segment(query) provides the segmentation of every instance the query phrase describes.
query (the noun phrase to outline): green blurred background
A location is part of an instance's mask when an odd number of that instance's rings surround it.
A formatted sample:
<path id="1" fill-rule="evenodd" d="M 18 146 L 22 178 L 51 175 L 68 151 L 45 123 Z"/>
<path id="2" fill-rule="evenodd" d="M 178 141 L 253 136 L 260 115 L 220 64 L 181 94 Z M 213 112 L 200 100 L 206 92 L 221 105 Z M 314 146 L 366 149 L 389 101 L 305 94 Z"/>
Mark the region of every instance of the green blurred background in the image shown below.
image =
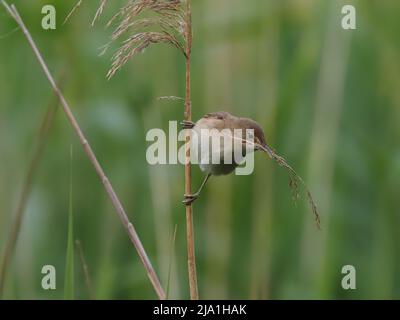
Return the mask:
<path id="1" fill-rule="evenodd" d="M 400 298 L 400 148 L 400 49 L 399 28 L 400 2 L 395 0 L 342 1 L 308 0 L 193 0 L 194 40 L 192 70 L 194 120 L 208 112 L 222 110 L 257 119 L 265 129 L 268 141 L 303 176 L 313 193 L 322 217 L 322 230 L 318 232 L 306 200 L 292 203 L 287 172 L 257 153 L 255 173 L 250 176 L 231 176 L 212 179 L 194 208 L 199 289 L 201 298 L 242 299 L 365 299 Z M 14 1 L 56 78 L 65 72 L 64 93 L 137 230 L 165 288 L 171 264 L 170 298 L 188 298 L 185 213 L 181 202 L 184 188 L 183 165 L 151 166 L 146 163 L 146 131 L 152 128 L 168 129 L 168 121 L 183 119 L 183 105 L 179 102 L 157 101 L 158 96 L 184 96 L 184 60 L 178 51 L 162 45 L 154 46 L 132 60 L 110 82 L 105 79 L 112 53 L 99 57 L 100 47 L 107 43 L 111 30 L 104 28 L 105 22 L 125 1 L 111 1 L 97 26 L 89 27 L 99 2 L 85 0 L 66 25 L 61 24 L 76 1 Z M 4 297 L 14 299 L 63 299 L 67 244 L 70 176 L 70 145 L 74 148 L 72 167 L 74 238 L 80 239 L 90 272 L 96 299 L 152 299 L 156 297 L 141 263 L 118 219 L 100 182 L 62 112 L 58 110 L 34 180 L 17 245 L 7 277 Z M 37 143 L 37 133 L 53 93 L 21 32 L 9 33 L 17 26 L 0 7 L 0 250 L 4 249 L 29 163 Z M 41 6 L 51 3 L 57 8 L 57 30 L 41 30 Z M 48 263 L 57 269 L 57 290 L 44 291 L 41 287 L 41 267 Z M 357 10 L 357 30 L 343 30 L 341 9 L 344 4 L 354 4 Z M 84 299 L 89 297 L 79 259 L 75 254 L 75 298 Z M 349 263 L 357 270 L 357 290 L 343 290 L 341 268 Z M 193 167 L 193 189 L 199 185 L 203 176 L 198 167 Z M 173 251 L 171 239 L 176 224 L 177 232 Z"/>

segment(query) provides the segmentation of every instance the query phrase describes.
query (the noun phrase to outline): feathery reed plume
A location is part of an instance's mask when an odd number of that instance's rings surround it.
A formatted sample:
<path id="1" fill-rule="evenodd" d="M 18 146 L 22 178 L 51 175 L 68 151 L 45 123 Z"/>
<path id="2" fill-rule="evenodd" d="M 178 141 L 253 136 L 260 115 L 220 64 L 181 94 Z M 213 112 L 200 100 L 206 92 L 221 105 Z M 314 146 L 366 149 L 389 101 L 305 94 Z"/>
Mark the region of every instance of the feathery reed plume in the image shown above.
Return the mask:
<path id="1" fill-rule="evenodd" d="M 118 70 L 124 66 L 130 58 L 137 54 L 142 52 L 151 45 L 161 43 L 167 44 L 176 48 L 186 56 L 184 33 L 185 25 L 184 14 L 180 0 L 131 0 L 126 4 L 108 21 L 107 26 L 111 26 L 114 22 L 118 21 L 116 28 L 112 33 L 110 41 L 105 45 L 101 54 L 104 54 L 113 43 L 122 37 L 127 36 L 122 42 L 121 46 L 114 54 L 112 58 L 112 65 L 107 75 L 108 79 L 112 78 Z M 103 0 L 96 13 L 94 21 L 98 19 L 102 13 L 107 1 Z M 142 17 L 143 14 L 152 15 L 149 17 Z"/>
<path id="2" fill-rule="evenodd" d="M 289 186 L 292 190 L 292 195 L 294 202 L 299 198 L 299 194 L 298 186 L 299 182 L 302 184 L 306 192 L 307 198 L 313 213 L 317 227 L 320 229 L 320 218 L 315 201 L 314 200 L 311 193 L 308 188 L 306 184 L 302 178 L 287 162 L 283 157 L 279 155 L 271 148 L 267 145 L 263 146 L 243 138 L 234 136 L 231 136 L 233 139 L 240 140 L 253 146 L 257 149 L 261 150 L 267 154 L 271 159 L 278 163 L 278 164 L 289 172 Z"/>
<path id="3" fill-rule="evenodd" d="M 164 43 L 176 48 L 182 53 L 186 60 L 185 95 L 184 119 L 190 122 L 192 116 L 191 105 L 191 61 L 192 39 L 192 28 L 191 5 L 190 0 L 128 0 L 126 4 L 108 21 L 107 26 L 111 26 L 118 20 L 117 26 L 112 33 L 109 43 L 105 45 L 101 54 L 105 53 L 112 44 L 123 36 L 130 35 L 122 42 L 122 46 L 113 54 L 111 67 L 107 74 L 108 79 L 112 78 L 118 70 L 122 68 L 133 56 L 142 52 L 151 45 L 159 43 Z M 186 210 L 187 242 L 190 297 L 195 300 L 199 298 L 198 293 L 195 254 L 193 216 L 192 205 L 187 203 Z M 186 144 L 185 189 L 185 194 L 191 194 L 191 175 L 190 154 L 190 130 L 186 130 L 185 138 Z M 94 21 L 99 18 L 107 1 L 102 1 L 100 6 L 96 13 Z M 152 17 L 140 17 L 145 14 Z"/>
<path id="4" fill-rule="evenodd" d="M 95 23 L 98 19 L 102 13 L 108 1 L 109 0 L 100 0 L 100 4 L 97 11 L 96 12 L 95 16 L 92 22 L 92 26 L 94 26 Z"/>
<path id="5" fill-rule="evenodd" d="M 146 32 L 138 33 L 130 37 L 124 41 L 122 46 L 117 50 L 112 59 L 113 59 L 112 67 L 107 74 L 108 79 L 112 78 L 119 69 L 126 64 L 128 60 L 136 54 L 144 52 L 144 50 L 152 44 L 161 43 L 166 43 L 172 45 L 181 50 L 183 50 L 178 40 L 172 35 L 165 31 L 163 32 Z"/>
<path id="6" fill-rule="evenodd" d="M 34 175 L 42 158 L 45 148 L 50 130 L 54 120 L 55 113 L 59 103 L 58 99 L 54 96 L 51 100 L 41 124 L 38 134 L 32 157 L 29 163 L 26 176 L 25 176 L 21 193 L 17 203 L 16 210 L 14 214 L 14 220 L 5 247 L 0 264 L 0 299 L 2 296 L 5 284 L 8 267 L 12 258 L 12 254 L 18 240 L 24 214 L 33 183 Z M 61 86 L 64 86 L 64 74 L 60 79 Z"/>
<path id="7" fill-rule="evenodd" d="M 320 229 L 320 218 L 315 201 L 314 200 L 311 193 L 308 188 L 306 184 L 302 178 L 287 162 L 284 158 L 276 153 L 272 148 L 269 147 L 257 146 L 261 149 L 268 154 L 270 158 L 274 160 L 281 166 L 286 169 L 289 173 L 289 186 L 292 190 L 293 201 L 295 201 L 299 198 L 298 183 L 300 182 L 303 186 L 306 192 L 307 198 L 313 213 L 317 227 Z"/>
<path id="8" fill-rule="evenodd" d="M 158 277 L 152 265 L 133 225 L 130 221 L 119 199 L 93 151 L 90 145 L 72 112 L 70 107 L 55 81 L 48 68 L 28 29 L 27 28 L 14 5 L 9 6 L 5 0 L 1 0 L 1 2 L 11 16 L 21 28 L 43 71 L 60 101 L 67 118 L 82 145 L 84 150 L 100 179 L 112 203 L 114 208 L 127 232 L 131 241 L 135 247 L 142 262 L 146 270 L 148 276 L 160 300 L 161 299 L 165 299 L 165 293 L 161 285 Z"/>

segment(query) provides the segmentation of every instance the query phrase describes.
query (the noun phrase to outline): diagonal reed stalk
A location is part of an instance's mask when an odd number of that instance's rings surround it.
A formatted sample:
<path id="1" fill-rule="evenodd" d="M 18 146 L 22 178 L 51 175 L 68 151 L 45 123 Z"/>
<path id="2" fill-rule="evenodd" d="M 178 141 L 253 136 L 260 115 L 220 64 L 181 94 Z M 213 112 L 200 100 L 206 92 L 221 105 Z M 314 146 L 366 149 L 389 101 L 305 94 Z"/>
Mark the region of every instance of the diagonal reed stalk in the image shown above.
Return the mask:
<path id="1" fill-rule="evenodd" d="M 46 113 L 40 126 L 36 144 L 34 148 L 33 155 L 29 163 L 26 176 L 25 176 L 21 193 L 19 197 L 13 221 L 3 254 L 2 253 L 0 264 L 0 298 L 2 297 L 6 279 L 8 267 L 11 261 L 13 252 L 19 237 L 24 214 L 30 192 L 31 192 L 34 175 L 37 169 L 45 149 L 46 144 L 50 129 L 54 120 L 56 110 L 58 106 L 58 99 L 52 100 L 55 98 L 52 98 L 48 107 Z M 64 74 L 59 82 L 63 85 L 64 83 Z"/>
<path id="2" fill-rule="evenodd" d="M 11 16 L 21 28 L 42 69 L 50 83 L 55 93 L 59 99 L 67 118 L 82 145 L 85 152 L 102 182 L 115 210 L 127 232 L 131 241 L 135 247 L 142 262 L 153 287 L 159 299 L 165 299 L 165 293 L 161 285 L 158 277 L 152 265 L 133 225 L 130 221 L 119 199 L 96 157 L 91 147 L 74 116 L 69 105 L 60 90 L 49 70 L 41 54 L 28 30 L 14 5 L 9 6 L 4 0 L 1 0 L 1 2 Z"/>

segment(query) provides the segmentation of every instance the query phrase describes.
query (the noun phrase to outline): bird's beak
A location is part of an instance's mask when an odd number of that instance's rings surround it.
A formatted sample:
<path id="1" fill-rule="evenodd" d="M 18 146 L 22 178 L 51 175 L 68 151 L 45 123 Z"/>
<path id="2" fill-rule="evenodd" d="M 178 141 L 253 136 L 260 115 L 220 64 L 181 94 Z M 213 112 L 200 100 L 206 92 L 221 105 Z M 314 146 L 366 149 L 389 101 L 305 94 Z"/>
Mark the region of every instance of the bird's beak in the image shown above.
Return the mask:
<path id="1" fill-rule="evenodd" d="M 263 151 L 264 152 L 272 159 L 273 159 L 273 155 L 274 153 L 272 149 L 266 144 L 260 145 L 262 144 L 256 144 L 256 149 L 259 150 Z"/>

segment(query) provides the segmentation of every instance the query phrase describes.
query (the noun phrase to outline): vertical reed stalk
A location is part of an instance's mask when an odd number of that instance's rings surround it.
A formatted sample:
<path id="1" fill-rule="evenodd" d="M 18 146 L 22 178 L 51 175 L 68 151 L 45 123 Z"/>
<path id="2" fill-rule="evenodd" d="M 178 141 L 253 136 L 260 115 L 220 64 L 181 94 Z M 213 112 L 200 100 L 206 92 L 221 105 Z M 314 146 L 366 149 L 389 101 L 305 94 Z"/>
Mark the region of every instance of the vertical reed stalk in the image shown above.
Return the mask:
<path id="1" fill-rule="evenodd" d="M 190 296 L 192 300 L 199 300 L 198 292 L 195 253 L 195 247 L 192 204 L 188 204 L 186 207 L 186 217 L 187 239 L 188 265 Z M 186 0 L 185 29 L 184 35 L 186 43 L 186 85 L 185 106 L 184 117 L 186 121 L 191 121 L 192 117 L 191 106 L 191 59 L 192 37 L 191 5 L 190 0 Z M 190 130 L 186 130 L 186 152 L 185 175 L 185 194 L 191 194 L 191 175 L 190 152 Z"/>
<path id="2" fill-rule="evenodd" d="M 85 152 L 98 175 L 101 180 L 114 208 L 127 232 L 131 241 L 135 247 L 142 262 L 146 270 L 148 276 L 160 300 L 161 299 L 165 299 L 165 293 L 161 285 L 158 277 L 148 257 L 137 233 L 133 225 L 130 221 L 119 199 L 96 157 L 91 147 L 74 116 L 69 105 L 60 90 L 50 72 L 39 50 L 36 45 L 23 21 L 14 5 L 9 6 L 4 0 L 1 0 L 1 2 L 11 16 L 21 28 L 42 69 L 44 72 L 60 102 L 68 120 L 79 139 Z"/>
<path id="3" fill-rule="evenodd" d="M 69 193 L 69 199 L 68 222 L 68 234 L 67 238 L 66 261 L 65 269 L 64 286 L 64 300 L 74 300 L 74 239 L 74 230 L 73 223 L 74 225 L 73 200 L 73 146 L 71 143 L 70 152 L 70 170 Z"/>

